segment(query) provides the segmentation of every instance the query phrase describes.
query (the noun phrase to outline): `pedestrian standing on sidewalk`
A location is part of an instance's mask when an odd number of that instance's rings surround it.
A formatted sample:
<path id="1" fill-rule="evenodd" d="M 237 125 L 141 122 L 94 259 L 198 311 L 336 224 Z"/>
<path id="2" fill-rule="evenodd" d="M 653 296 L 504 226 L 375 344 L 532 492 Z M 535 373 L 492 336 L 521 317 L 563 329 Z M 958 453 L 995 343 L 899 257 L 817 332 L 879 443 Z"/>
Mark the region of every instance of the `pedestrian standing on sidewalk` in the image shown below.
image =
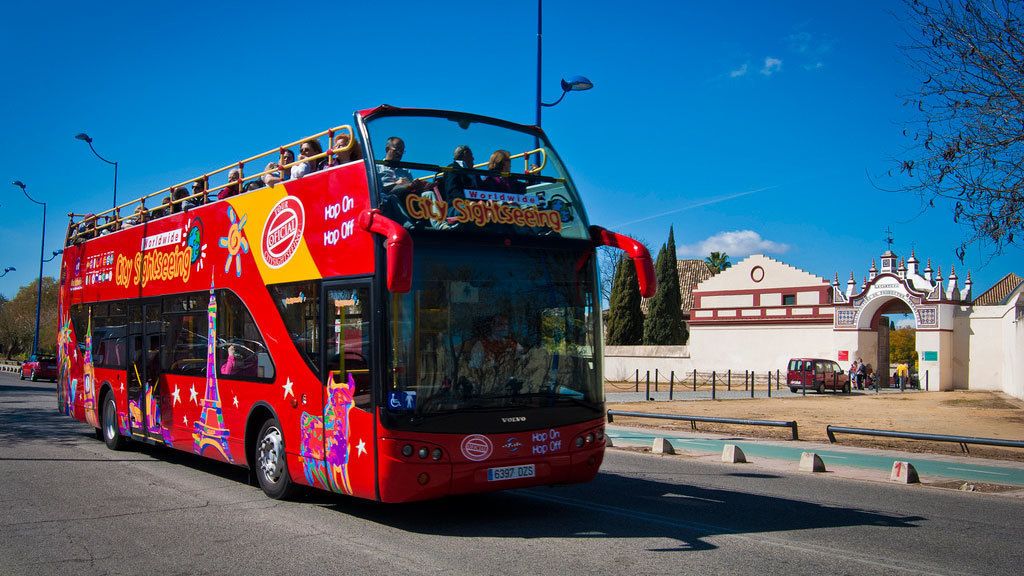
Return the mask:
<path id="1" fill-rule="evenodd" d="M 864 390 L 864 382 L 867 375 L 865 366 L 861 358 L 858 358 L 856 362 L 857 366 L 856 378 L 857 390 Z"/>

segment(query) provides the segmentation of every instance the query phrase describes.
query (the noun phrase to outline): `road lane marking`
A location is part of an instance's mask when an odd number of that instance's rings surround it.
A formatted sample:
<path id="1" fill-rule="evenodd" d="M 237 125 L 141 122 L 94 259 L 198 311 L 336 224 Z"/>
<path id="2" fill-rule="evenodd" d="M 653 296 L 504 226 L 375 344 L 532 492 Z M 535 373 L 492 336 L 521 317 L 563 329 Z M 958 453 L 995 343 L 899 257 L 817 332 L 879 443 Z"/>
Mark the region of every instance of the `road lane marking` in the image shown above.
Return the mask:
<path id="1" fill-rule="evenodd" d="M 984 474 L 1004 476 L 1008 476 L 1011 474 L 1005 473 L 995 472 L 975 469 L 971 469 L 954 467 L 949 467 L 948 470 L 953 470 L 971 472 Z"/>

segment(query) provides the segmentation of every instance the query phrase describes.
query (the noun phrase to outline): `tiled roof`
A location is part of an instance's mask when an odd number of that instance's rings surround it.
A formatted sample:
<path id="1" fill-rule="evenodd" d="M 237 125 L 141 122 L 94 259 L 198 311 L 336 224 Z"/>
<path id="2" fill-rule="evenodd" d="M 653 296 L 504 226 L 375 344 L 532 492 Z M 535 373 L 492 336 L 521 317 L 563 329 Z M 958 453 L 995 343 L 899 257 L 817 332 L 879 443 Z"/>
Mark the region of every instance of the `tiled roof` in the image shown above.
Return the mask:
<path id="1" fill-rule="evenodd" d="M 677 261 L 677 268 L 681 297 L 681 309 L 684 315 L 688 317 L 693 304 L 693 290 L 699 283 L 711 277 L 713 273 L 711 269 L 703 259 L 686 259 Z M 642 310 L 646 314 L 648 307 L 648 299 L 644 298 L 641 304 Z"/>
<path id="2" fill-rule="evenodd" d="M 1000 305 L 1005 303 L 1007 298 L 1024 282 L 1024 279 L 1013 273 L 1009 273 L 985 292 L 974 299 L 973 305 L 978 306 L 985 306 Z"/>

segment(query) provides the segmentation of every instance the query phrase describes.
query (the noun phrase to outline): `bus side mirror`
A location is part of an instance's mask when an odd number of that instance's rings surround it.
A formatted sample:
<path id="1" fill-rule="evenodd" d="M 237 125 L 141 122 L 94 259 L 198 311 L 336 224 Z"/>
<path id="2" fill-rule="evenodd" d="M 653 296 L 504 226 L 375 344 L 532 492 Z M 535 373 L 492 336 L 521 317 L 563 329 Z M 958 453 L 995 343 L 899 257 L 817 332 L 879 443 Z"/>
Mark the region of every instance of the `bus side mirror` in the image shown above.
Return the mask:
<path id="1" fill-rule="evenodd" d="M 627 236 L 613 232 L 599 226 L 590 226 L 591 239 L 595 246 L 610 246 L 623 250 L 632 261 L 635 267 L 641 296 L 648 298 L 654 296 L 657 285 L 654 269 L 654 265 L 648 250 L 642 243 Z"/>
<path id="2" fill-rule="evenodd" d="M 413 245 L 412 240 L 405 228 L 393 220 L 382 215 L 378 209 L 366 209 L 359 215 L 358 222 L 361 229 L 385 237 L 385 246 L 387 257 L 387 287 L 389 291 L 396 293 L 408 293 L 411 287 L 413 259 Z"/>

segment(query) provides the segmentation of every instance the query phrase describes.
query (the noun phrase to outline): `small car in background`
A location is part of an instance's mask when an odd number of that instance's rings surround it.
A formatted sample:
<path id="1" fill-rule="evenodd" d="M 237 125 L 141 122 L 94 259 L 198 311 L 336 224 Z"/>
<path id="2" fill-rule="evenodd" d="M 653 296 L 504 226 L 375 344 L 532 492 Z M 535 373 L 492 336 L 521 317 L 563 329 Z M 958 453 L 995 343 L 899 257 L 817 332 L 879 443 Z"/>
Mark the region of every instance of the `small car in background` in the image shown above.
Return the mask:
<path id="1" fill-rule="evenodd" d="M 794 358 L 789 361 L 787 369 L 787 384 L 790 389 L 794 393 L 801 389 L 814 390 L 821 394 L 827 390 L 850 392 L 850 381 L 849 374 L 836 362 L 831 360 L 814 358 Z"/>
<path id="2" fill-rule="evenodd" d="M 30 378 L 33 382 L 42 379 L 46 379 L 52 382 L 56 382 L 58 375 L 57 359 L 53 356 L 39 355 L 33 355 L 21 365 L 20 379 Z"/>

